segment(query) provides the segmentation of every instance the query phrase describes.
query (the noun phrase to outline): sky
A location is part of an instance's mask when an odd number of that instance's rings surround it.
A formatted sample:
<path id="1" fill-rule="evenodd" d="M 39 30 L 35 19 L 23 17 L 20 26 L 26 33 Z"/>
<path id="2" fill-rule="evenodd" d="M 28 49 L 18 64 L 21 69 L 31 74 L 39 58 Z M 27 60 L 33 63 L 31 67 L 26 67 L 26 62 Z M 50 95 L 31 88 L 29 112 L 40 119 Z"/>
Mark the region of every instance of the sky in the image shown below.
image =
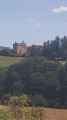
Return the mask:
<path id="1" fill-rule="evenodd" d="M 13 43 L 17 42 L 20 43 L 24 40 L 26 42 L 27 46 L 29 46 L 33 44 L 39 45 L 43 45 L 44 42 L 48 40 L 54 40 L 57 35 L 61 38 L 62 37 L 67 36 L 67 0 L 0 0 L 0 46 L 13 47 Z"/>

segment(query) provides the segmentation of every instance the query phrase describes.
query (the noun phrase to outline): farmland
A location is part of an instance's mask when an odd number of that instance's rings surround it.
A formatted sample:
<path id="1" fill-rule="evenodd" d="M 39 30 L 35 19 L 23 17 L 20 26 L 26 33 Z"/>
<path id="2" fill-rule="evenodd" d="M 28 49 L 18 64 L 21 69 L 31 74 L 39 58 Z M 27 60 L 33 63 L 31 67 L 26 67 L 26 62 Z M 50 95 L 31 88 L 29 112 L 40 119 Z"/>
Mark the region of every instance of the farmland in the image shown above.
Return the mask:
<path id="1" fill-rule="evenodd" d="M 0 56 L 0 68 L 4 68 L 8 67 L 13 64 L 16 63 L 17 63 L 24 59 L 25 58 L 19 57 L 12 57 L 4 56 Z"/>
<path id="2" fill-rule="evenodd" d="M 47 108 L 45 109 L 46 113 L 46 120 L 67 120 L 67 110 L 57 109 L 53 109 Z"/>
<path id="3" fill-rule="evenodd" d="M 67 110 L 60 109 L 56 109 L 46 108 L 44 109 L 45 111 L 45 117 L 46 119 L 44 120 L 67 120 Z M 0 109 L 8 109 L 10 107 L 2 106 L 1 104 Z M 28 108 L 23 108 L 27 111 L 28 111 L 32 108 L 26 107 Z"/>
<path id="4" fill-rule="evenodd" d="M 8 67 L 13 64 L 16 63 L 21 62 L 19 61 L 26 59 L 22 57 L 12 57 L 4 56 L 0 56 L 0 68 L 4 68 Z M 63 66 L 66 62 L 67 61 L 60 61 L 60 62 Z"/>

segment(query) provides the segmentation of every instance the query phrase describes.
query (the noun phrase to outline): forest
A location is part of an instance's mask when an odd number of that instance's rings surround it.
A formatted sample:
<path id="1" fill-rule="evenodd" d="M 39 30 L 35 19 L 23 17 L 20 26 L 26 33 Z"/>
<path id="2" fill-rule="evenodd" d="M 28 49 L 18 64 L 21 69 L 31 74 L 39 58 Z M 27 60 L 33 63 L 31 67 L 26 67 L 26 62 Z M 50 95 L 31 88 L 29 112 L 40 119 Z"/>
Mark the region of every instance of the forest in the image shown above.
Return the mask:
<path id="1" fill-rule="evenodd" d="M 4 71 L 2 70 L 0 70 L 0 103 L 6 105 L 8 105 L 9 98 L 12 96 L 22 96 L 20 95 L 24 94 L 28 96 L 28 106 L 41 106 L 53 108 L 62 108 L 67 109 L 67 63 L 64 65 L 60 64 L 60 62 L 56 61 L 50 61 L 45 58 L 46 57 L 41 56 L 39 57 L 36 56 L 32 57 L 28 57 L 24 60 L 19 63 L 14 64 L 8 67 L 8 69 Z"/>
<path id="2" fill-rule="evenodd" d="M 43 56 L 50 60 L 67 60 L 67 38 L 65 35 L 63 38 L 59 38 L 59 36 L 55 36 L 57 37 L 53 40 L 48 41 L 50 40 L 46 41 L 48 42 L 44 42 L 43 47 Z"/>

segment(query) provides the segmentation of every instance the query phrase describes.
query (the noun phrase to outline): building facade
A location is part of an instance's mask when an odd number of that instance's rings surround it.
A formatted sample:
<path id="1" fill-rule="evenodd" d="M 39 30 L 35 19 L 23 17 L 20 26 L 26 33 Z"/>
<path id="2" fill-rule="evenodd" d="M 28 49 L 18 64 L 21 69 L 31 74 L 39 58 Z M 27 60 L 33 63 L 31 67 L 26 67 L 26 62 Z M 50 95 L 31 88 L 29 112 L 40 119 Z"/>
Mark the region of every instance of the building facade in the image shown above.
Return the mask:
<path id="1" fill-rule="evenodd" d="M 27 47 L 25 42 L 23 41 L 20 43 L 15 42 L 13 45 L 13 51 L 15 54 L 19 54 L 22 55 L 27 53 Z"/>

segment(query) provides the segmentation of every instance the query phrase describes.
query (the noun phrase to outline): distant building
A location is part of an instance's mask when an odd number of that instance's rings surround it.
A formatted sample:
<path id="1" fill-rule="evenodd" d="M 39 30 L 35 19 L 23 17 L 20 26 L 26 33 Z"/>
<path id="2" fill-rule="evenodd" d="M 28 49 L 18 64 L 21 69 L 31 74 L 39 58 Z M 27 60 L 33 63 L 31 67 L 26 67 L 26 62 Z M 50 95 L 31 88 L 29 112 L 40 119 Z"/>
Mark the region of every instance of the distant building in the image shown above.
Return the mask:
<path id="1" fill-rule="evenodd" d="M 15 42 L 13 45 L 13 51 L 14 53 L 22 55 L 27 53 L 27 47 L 25 42 L 23 41 L 20 43 Z"/>

